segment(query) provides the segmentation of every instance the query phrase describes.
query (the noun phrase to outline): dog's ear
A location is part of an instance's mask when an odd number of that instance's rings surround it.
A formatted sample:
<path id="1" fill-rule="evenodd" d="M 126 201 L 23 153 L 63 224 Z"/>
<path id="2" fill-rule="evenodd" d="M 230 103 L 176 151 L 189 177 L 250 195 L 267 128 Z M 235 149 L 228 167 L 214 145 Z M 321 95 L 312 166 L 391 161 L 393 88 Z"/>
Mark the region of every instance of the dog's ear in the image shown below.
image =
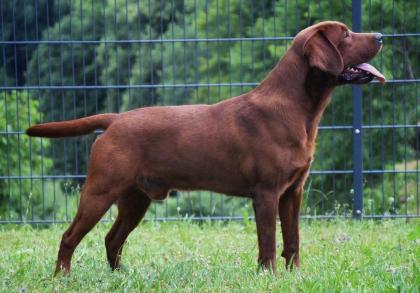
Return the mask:
<path id="1" fill-rule="evenodd" d="M 311 67 L 315 67 L 323 71 L 327 72 L 336 76 L 340 74 L 344 69 L 343 59 L 340 53 L 336 47 L 327 37 L 322 30 L 317 30 L 308 37 L 303 46 L 303 53 L 308 59 L 309 64 Z"/>

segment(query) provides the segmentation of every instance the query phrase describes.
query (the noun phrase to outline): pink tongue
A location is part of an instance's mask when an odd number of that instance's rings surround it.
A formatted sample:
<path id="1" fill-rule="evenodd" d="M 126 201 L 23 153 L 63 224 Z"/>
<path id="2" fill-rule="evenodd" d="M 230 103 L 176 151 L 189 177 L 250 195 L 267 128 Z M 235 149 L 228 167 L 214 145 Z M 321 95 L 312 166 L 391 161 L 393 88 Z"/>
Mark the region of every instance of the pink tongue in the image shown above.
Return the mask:
<path id="1" fill-rule="evenodd" d="M 380 82 L 380 83 L 384 84 L 385 82 L 385 76 L 379 72 L 376 68 L 371 65 L 367 63 L 363 63 L 355 66 L 354 67 L 361 69 L 370 73 L 375 76 L 375 78 L 379 80 Z"/>

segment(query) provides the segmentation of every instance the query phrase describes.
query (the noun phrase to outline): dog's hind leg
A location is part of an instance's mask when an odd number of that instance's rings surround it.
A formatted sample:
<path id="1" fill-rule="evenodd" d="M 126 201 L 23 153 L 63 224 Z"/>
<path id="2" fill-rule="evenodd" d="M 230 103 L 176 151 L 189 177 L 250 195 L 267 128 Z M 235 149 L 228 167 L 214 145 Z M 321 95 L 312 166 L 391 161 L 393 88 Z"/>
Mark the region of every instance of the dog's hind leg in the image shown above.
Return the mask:
<path id="1" fill-rule="evenodd" d="M 108 261 L 112 269 L 113 270 L 118 269 L 120 265 L 120 261 L 123 245 L 130 232 L 135 228 L 144 216 L 149 206 L 151 201 L 147 195 L 140 191 L 132 189 L 121 196 L 117 201 L 118 209 L 118 216 L 113 226 L 105 238 L 105 243 Z"/>
<path id="2" fill-rule="evenodd" d="M 75 249 L 85 235 L 90 231 L 106 212 L 116 199 L 116 195 L 109 193 L 97 193 L 94 188 L 91 188 L 87 182 L 82 192 L 79 207 L 76 215 L 71 225 L 63 235 L 60 245 L 56 266 L 55 275 L 61 271 L 67 273 L 70 271 L 71 259 Z"/>

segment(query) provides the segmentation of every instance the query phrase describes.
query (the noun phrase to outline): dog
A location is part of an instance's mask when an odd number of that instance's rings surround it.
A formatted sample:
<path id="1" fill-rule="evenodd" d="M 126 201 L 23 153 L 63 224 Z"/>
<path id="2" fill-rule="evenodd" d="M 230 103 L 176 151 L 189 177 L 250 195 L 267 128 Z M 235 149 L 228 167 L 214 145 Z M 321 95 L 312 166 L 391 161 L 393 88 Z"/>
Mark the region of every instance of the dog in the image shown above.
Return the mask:
<path id="1" fill-rule="evenodd" d="M 101 114 L 69 121 L 40 124 L 28 128 L 26 132 L 29 136 L 54 138 L 83 135 L 99 129 L 105 130 L 93 143 L 86 178 L 77 213 L 71 225 L 62 237 L 55 272 L 70 272 L 71 259 L 75 248 L 114 203 L 118 205 L 118 217 L 105 239 L 108 262 L 113 270 L 119 268 L 123 245 L 130 232 L 139 224 L 152 200 L 164 200 L 170 190 L 207 190 L 234 196 L 248 197 L 252 199 L 256 222 L 259 249 L 258 262 L 261 267 L 276 272 L 276 241 L 275 236 L 277 212 L 280 218 L 284 248 L 282 254 L 287 268 L 299 267 L 299 213 L 304 185 L 314 156 L 318 125 L 325 109 L 329 103 L 333 89 L 339 85 L 368 83 L 375 78 L 384 84 L 385 78 L 377 69 L 366 63 L 378 53 L 382 46 L 382 35 L 378 33 L 352 33 L 345 24 L 328 20 L 306 28 L 297 34 L 291 46 L 276 66 L 257 87 L 246 93 L 212 105 L 165 106 L 141 108 L 122 113 Z"/>

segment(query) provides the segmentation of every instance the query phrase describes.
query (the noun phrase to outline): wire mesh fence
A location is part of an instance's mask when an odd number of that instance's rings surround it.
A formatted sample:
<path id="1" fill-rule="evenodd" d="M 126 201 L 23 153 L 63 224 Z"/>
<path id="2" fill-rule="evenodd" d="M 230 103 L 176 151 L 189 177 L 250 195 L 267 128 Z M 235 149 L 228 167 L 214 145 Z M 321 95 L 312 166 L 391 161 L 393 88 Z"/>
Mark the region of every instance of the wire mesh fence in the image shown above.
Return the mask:
<path id="1" fill-rule="evenodd" d="M 170 0 L 166 1 L 134 0 L 71 1 L 67 0 L 25 0 L 21 1 L 0 1 L 0 94 L 0 223 L 9 223 L 70 221 L 75 213 L 85 175 L 90 146 L 98 133 L 74 138 L 50 140 L 26 137 L 24 130 L 33 123 L 71 119 L 99 113 L 124 111 L 138 107 L 203 103 L 213 103 L 245 92 L 257 85 L 278 61 L 290 45 L 294 35 L 303 28 L 322 20 L 330 19 L 344 22 L 355 30 L 378 31 L 384 34 L 384 48 L 373 62 L 389 79 L 384 87 L 374 82 L 361 88 L 346 86 L 337 89 L 320 127 L 316 157 L 306 186 L 301 217 L 320 218 L 359 215 L 367 218 L 398 217 L 419 217 L 419 173 L 420 141 L 419 92 L 420 58 L 419 53 L 420 1 L 372 0 L 367 1 L 235 0 Z M 146 219 L 165 220 L 188 218 L 201 219 L 239 219 L 253 215 L 249 200 L 228 197 L 205 191 L 189 192 L 173 192 L 165 202 L 155 202 L 148 212 Z M 105 219 L 112 219 L 116 213 L 112 209 Z"/>

